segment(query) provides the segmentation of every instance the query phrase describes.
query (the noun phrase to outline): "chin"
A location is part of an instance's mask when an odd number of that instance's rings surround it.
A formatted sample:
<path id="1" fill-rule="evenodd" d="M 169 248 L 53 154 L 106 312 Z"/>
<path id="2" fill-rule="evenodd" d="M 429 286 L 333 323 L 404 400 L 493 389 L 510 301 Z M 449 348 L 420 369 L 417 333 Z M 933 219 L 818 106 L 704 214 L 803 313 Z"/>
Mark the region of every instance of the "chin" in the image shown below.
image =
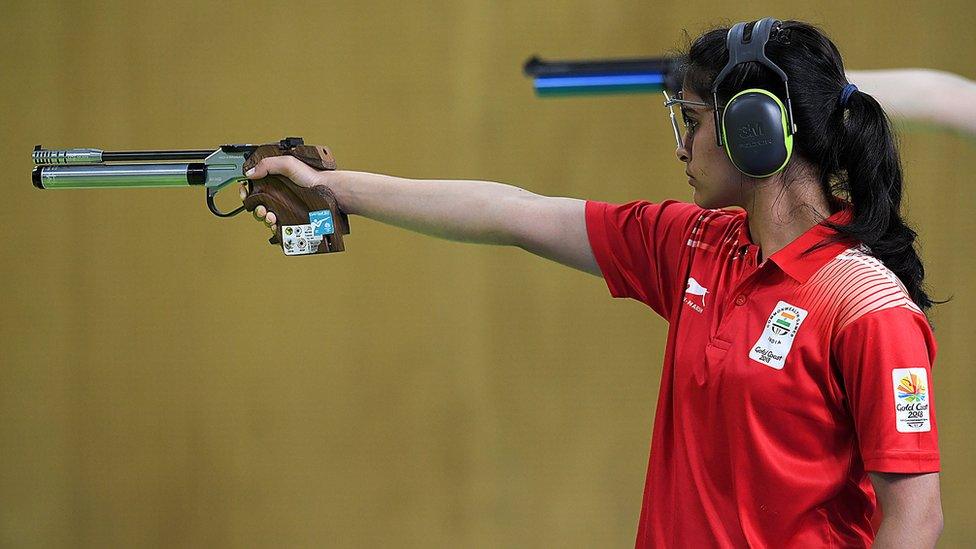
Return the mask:
<path id="1" fill-rule="evenodd" d="M 712 196 L 702 193 L 700 189 L 696 188 L 693 197 L 693 202 L 698 206 L 704 209 L 718 209 L 727 208 L 733 206 L 733 202 L 725 197 L 718 197 Z"/>
<path id="2" fill-rule="evenodd" d="M 716 205 L 714 200 L 709 199 L 709 197 L 703 195 L 697 190 L 696 190 L 693 197 L 693 202 L 698 206 L 705 209 L 715 209 L 721 207 L 721 205 Z"/>

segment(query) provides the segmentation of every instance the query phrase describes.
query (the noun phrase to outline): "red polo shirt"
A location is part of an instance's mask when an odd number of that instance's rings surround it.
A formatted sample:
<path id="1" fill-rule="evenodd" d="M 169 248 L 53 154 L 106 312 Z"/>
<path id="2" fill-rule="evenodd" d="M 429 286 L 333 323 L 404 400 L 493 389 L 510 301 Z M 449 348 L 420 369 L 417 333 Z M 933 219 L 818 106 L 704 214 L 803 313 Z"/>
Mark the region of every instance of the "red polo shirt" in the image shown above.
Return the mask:
<path id="1" fill-rule="evenodd" d="M 758 265 L 758 246 L 750 241 L 745 212 L 704 209 L 682 202 L 610 204 L 590 201 L 586 205 L 586 222 L 591 246 L 612 295 L 640 300 L 670 322 L 637 540 L 637 547 L 870 547 L 879 510 L 867 472 L 920 473 L 940 470 L 931 385 L 936 344 L 925 315 L 911 300 L 899 279 L 861 245 L 833 243 L 807 254 L 802 253 L 832 232 L 819 224 Z M 850 210 L 841 210 L 828 220 L 842 223 L 850 217 Z"/>

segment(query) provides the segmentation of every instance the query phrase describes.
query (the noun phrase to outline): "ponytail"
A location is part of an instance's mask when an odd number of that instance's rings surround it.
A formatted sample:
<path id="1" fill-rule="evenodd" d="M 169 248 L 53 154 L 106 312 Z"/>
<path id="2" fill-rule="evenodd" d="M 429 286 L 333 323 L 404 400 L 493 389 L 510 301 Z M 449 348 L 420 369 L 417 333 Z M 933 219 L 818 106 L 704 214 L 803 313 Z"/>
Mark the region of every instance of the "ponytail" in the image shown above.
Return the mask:
<path id="1" fill-rule="evenodd" d="M 838 138 L 833 140 L 834 155 L 840 175 L 830 191 L 835 194 L 839 191 L 849 197 L 853 209 L 850 224 L 830 226 L 840 233 L 839 238 L 853 238 L 865 244 L 878 259 L 901 280 L 912 299 L 924 312 L 934 304 L 923 288 L 924 267 L 914 245 L 917 235 L 902 219 L 900 213 L 903 186 L 902 169 L 894 133 L 880 104 L 870 95 L 856 91 L 848 99 L 846 107 L 838 104 L 833 115 L 836 125 Z"/>

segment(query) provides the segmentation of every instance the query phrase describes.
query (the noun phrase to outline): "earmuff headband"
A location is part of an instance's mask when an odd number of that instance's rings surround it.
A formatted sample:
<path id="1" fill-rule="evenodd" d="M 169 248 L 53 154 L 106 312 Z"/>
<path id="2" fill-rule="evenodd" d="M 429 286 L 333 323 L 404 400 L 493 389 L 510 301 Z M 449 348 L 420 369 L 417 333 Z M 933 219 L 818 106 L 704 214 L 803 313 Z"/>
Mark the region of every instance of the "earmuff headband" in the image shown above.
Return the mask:
<path id="1" fill-rule="evenodd" d="M 717 94 L 719 86 L 736 65 L 753 61 L 761 63 L 775 72 L 784 82 L 786 102 L 787 128 L 788 135 L 792 135 L 797 131 L 793 118 L 787 76 L 781 69 L 766 57 L 764 49 L 773 28 L 780 21 L 771 17 L 766 17 L 755 23 L 750 39 L 746 41 L 744 37 L 746 22 L 737 23 L 730 29 L 727 38 L 727 47 L 729 54 L 729 61 L 715 79 L 712 88 L 716 136 L 718 146 L 723 146 L 724 142 L 721 129 L 721 118 Z"/>

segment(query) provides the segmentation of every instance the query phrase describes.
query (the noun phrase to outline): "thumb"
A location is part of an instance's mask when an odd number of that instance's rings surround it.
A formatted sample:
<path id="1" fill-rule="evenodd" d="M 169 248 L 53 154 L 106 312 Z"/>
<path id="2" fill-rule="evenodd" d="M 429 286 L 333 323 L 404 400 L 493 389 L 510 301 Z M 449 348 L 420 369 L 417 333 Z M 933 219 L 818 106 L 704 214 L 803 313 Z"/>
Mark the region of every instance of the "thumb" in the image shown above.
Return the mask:
<path id="1" fill-rule="evenodd" d="M 275 156 L 273 157 L 267 157 L 259 161 L 252 169 L 247 171 L 244 175 L 250 179 L 260 179 L 272 174 L 283 175 L 295 183 L 302 186 L 309 187 L 313 186 L 318 172 L 306 164 L 291 156 Z"/>

